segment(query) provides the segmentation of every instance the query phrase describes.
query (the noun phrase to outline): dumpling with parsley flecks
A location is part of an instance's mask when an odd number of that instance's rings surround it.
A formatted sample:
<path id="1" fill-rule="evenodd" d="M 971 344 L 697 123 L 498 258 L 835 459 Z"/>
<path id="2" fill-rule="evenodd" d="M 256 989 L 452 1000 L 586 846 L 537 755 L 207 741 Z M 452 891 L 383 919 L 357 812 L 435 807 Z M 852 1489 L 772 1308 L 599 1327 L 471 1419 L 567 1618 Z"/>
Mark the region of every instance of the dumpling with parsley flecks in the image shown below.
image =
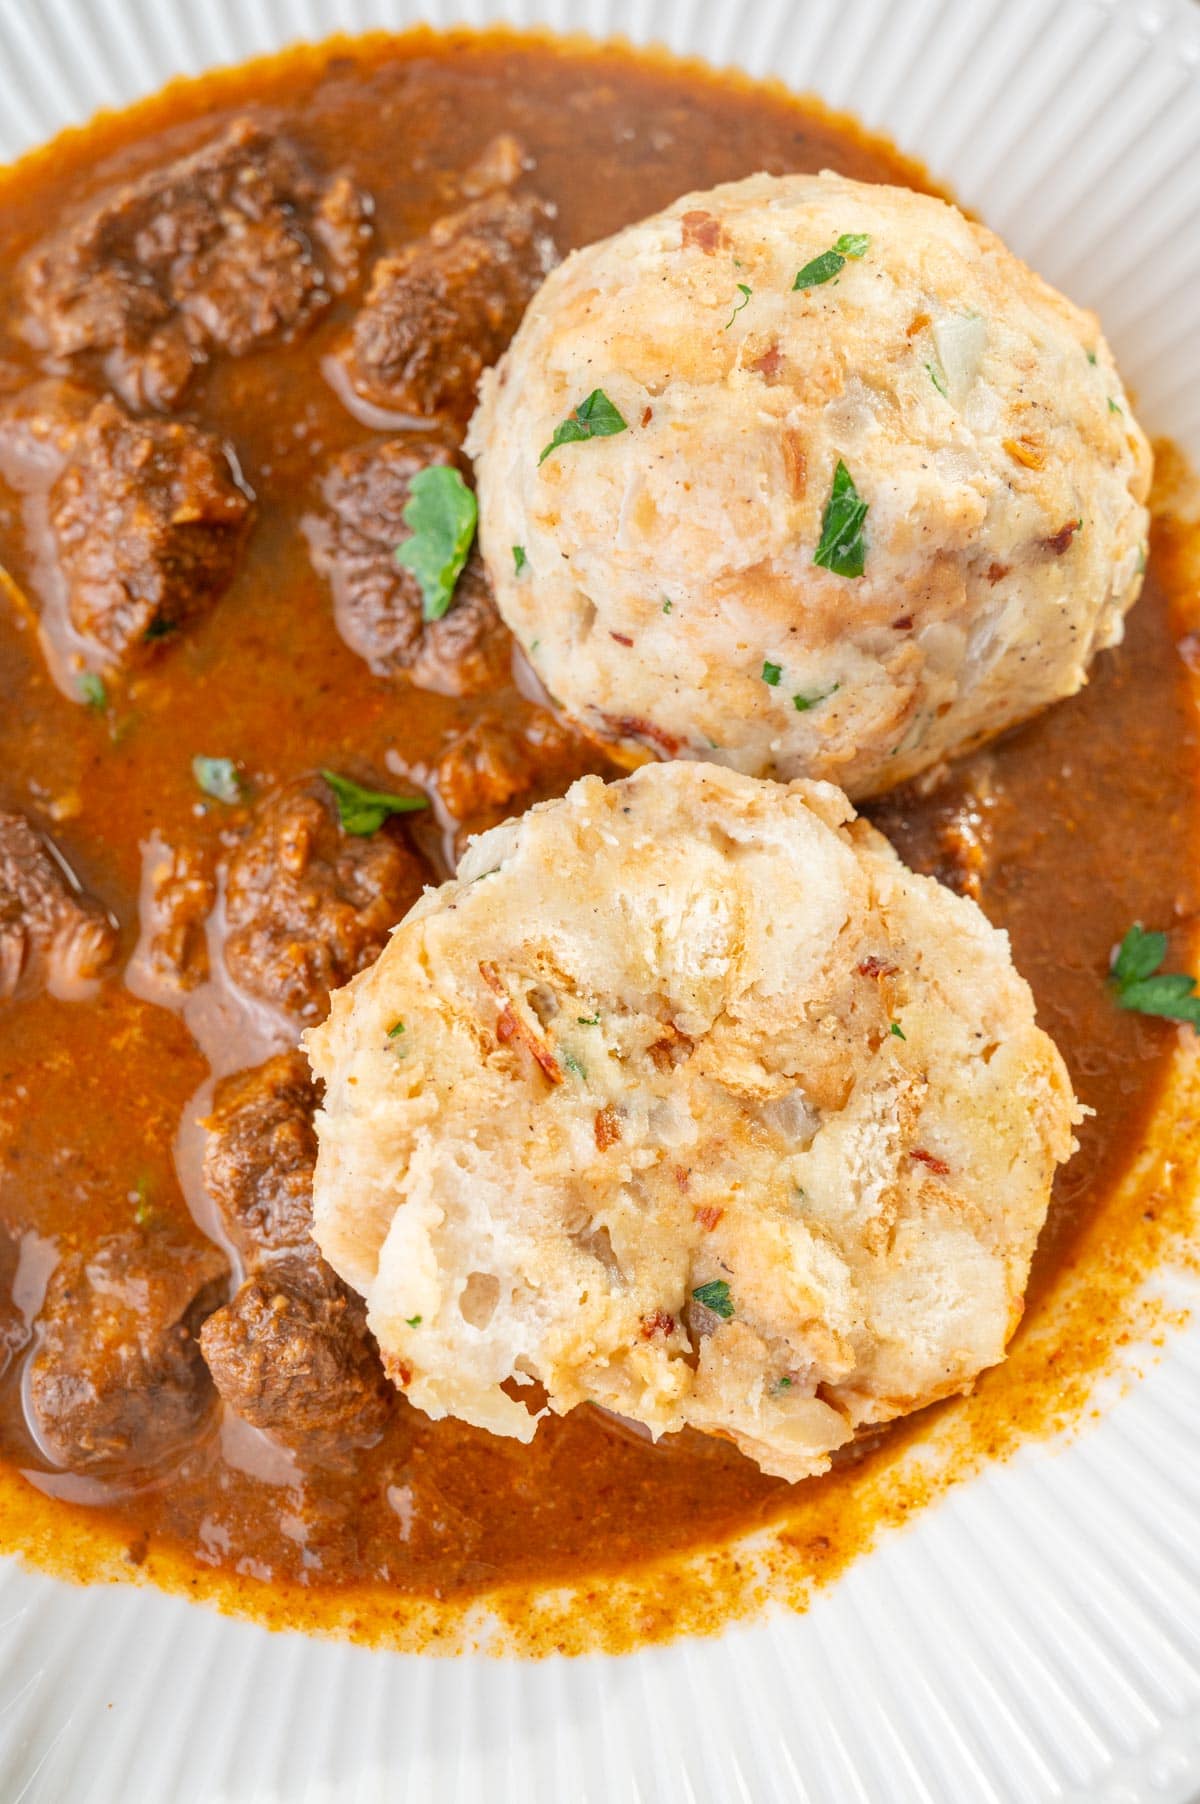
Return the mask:
<path id="1" fill-rule="evenodd" d="M 333 996 L 330 1019 L 305 1037 L 326 1100 L 318 1116 L 313 1232 L 327 1261 L 363 1295 L 388 1373 L 417 1407 L 528 1441 L 537 1427 L 520 1389 L 537 1382 L 555 1413 L 592 1401 L 661 1433 L 689 1427 L 729 1438 L 766 1470 L 795 1480 L 820 1471 L 857 1430 L 965 1388 L 1001 1356 L 1016 1323 L 1056 1164 L 1070 1156 L 1076 1109 L 1065 1069 L 1010 961 L 1008 943 L 972 903 L 909 871 L 831 785 L 764 783 L 708 764 L 653 764 L 611 786 L 594 777 L 473 841 L 454 881 L 423 894 L 374 965 Z"/>
<path id="2" fill-rule="evenodd" d="M 714 760 L 751 774 L 829 778 L 855 797 L 876 793 L 994 735 L 1082 685 L 1095 652 L 1118 641 L 1144 567 L 1151 457 L 1097 322 L 1040 280 L 991 233 L 935 197 L 827 174 L 753 178 L 682 198 L 663 212 L 567 259 L 540 288 L 504 360 L 486 376 L 468 442 L 478 481 L 481 542 L 500 610 L 549 691 L 576 723 L 631 752 Z"/>

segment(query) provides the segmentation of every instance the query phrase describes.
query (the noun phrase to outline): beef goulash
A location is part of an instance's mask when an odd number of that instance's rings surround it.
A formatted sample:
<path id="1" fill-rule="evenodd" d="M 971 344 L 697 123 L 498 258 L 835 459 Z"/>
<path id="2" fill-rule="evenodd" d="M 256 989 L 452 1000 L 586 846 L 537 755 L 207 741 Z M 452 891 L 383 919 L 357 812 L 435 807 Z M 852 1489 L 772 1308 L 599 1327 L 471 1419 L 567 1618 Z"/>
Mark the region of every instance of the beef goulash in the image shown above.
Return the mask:
<path id="1" fill-rule="evenodd" d="M 1005 1404 L 1004 1347 L 1023 1309 L 1048 1300 L 1148 1134 L 1187 1008 L 1197 746 L 1162 529 L 1146 549 L 1149 455 L 1098 327 L 935 197 L 920 169 L 818 106 L 669 60 L 535 38 L 426 32 L 305 48 L 191 83 L 65 137 L 0 175 L 0 1541 L 83 1571 L 137 1570 L 276 1619 L 391 1634 L 401 1608 L 448 1610 L 504 1586 L 599 1585 L 814 1509 L 814 1547 L 869 1533 L 868 1481 L 907 1430 L 889 1418 L 973 1383 Z"/>

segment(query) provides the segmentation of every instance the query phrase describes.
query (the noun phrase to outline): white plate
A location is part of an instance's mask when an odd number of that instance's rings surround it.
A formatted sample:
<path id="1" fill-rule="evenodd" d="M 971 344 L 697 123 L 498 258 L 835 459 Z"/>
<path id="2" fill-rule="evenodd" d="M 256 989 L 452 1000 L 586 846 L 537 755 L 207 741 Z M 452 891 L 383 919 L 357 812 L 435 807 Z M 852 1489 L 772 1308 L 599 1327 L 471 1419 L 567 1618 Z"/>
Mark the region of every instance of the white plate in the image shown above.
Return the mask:
<path id="1" fill-rule="evenodd" d="M 1174 1335 L 1158 1365 L 1095 1425 L 1064 1446 L 1034 1446 L 956 1490 L 818 1596 L 810 1612 L 627 1658 L 524 1663 L 473 1657 L 436 1661 L 270 1635 L 164 1596 L 130 1589 L 76 1591 L 9 1566 L 0 1569 L 0 1799 L 108 1804 L 234 1801 L 543 1804 L 1026 1804 L 1085 1799 L 1097 1804 L 1184 1804 L 1200 1795 L 1200 1332 Z M 1172 434 L 1200 462 L 1200 9 L 1183 0 L 445 0 L 0 0 L 0 155 L 9 156 L 104 105 L 122 105 L 169 77 L 339 29 L 504 19 L 651 38 L 817 92 L 918 155 L 1054 282 L 1099 309 L 1152 432 Z"/>

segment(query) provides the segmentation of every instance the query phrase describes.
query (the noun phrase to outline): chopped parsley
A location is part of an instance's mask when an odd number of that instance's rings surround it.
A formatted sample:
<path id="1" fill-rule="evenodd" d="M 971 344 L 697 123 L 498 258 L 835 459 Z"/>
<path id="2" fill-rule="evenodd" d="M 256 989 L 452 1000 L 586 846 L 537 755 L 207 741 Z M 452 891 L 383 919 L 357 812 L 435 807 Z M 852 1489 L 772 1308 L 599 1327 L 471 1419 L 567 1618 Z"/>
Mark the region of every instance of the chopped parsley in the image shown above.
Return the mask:
<path id="1" fill-rule="evenodd" d="M 1097 355 L 1095 349 L 1089 349 L 1086 353 L 1088 363 L 1094 366 L 1097 364 Z"/>
<path id="2" fill-rule="evenodd" d="M 768 685 L 774 687 L 779 684 L 782 673 L 782 665 L 769 661 L 765 661 L 762 668 L 762 680 Z"/>
<path id="3" fill-rule="evenodd" d="M 590 1017 L 577 1017 L 577 1021 L 578 1025 L 593 1026 L 599 1025 L 600 1018 L 597 1014 Z"/>
<path id="4" fill-rule="evenodd" d="M 707 1282 L 692 1290 L 692 1298 L 725 1320 L 731 1320 L 734 1314 L 734 1309 L 730 1294 L 730 1286 L 726 1280 L 721 1279 Z"/>
<path id="5" fill-rule="evenodd" d="M 803 290 L 825 284 L 837 276 L 844 267 L 848 259 L 862 259 L 869 246 L 870 240 L 867 234 L 844 234 L 838 238 L 833 248 L 812 259 L 797 274 L 792 291 Z"/>
<path id="6" fill-rule="evenodd" d="M 515 573 L 519 576 L 527 564 L 527 555 L 524 547 L 520 545 L 513 545 L 512 551 Z"/>
<path id="7" fill-rule="evenodd" d="M 1107 397 L 1108 411 L 1119 415 L 1123 413 L 1123 408 L 1111 397 Z"/>
<path id="8" fill-rule="evenodd" d="M 784 1375 L 777 1379 L 771 1388 L 773 1394 L 785 1392 L 791 1389 L 794 1382 L 790 1376 Z"/>
<path id="9" fill-rule="evenodd" d="M 346 832 L 355 836 L 367 836 L 379 830 L 389 816 L 425 809 L 428 805 L 427 797 L 419 796 L 402 796 L 369 790 L 328 769 L 322 769 L 320 774 L 335 795 L 341 825 Z"/>
<path id="10" fill-rule="evenodd" d="M 234 805 L 241 801 L 243 796 L 243 782 L 232 759 L 196 756 L 192 760 L 192 772 L 198 786 L 208 796 L 229 805 Z"/>
<path id="11" fill-rule="evenodd" d="M 143 1173 L 137 1180 L 131 1198 L 134 1202 L 134 1220 L 137 1226 L 146 1227 L 153 1218 L 154 1210 L 150 1197 L 150 1179 Z"/>
<path id="12" fill-rule="evenodd" d="M 840 684 L 834 684 L 829 690 L 811 695 L 797 694 L 793 696 L 793 704 L 796 710 L 800 712 L 809 711 L 834 695 L 840 689 Z"/>
<path id="13" fill-rule="evenodd" d="M 944 398 L 948 398 L 948 387 L 945 379 L 933 363 L 926 363 L 926 369 L 935 388 Z"/>
<path id="14" fill-rule="evenodd" d="M 108 694 L 103 678 L 94 671 L 84 671 L 78 681 L 77 690 L 80 700 L 89 708 L 98 711 L 104 711 L 108 705 Z"/>
<path id="15" fill-rule="evenodd" d="M 423 597 L 423 618 L 429 622 L 441 619 L 450 608 L 457 580 L 466 562 L 475 535 L 478 513 L 476 498 L 456 468 L 436 464 L 416 473 L 409 486 L 410 496 L 402 516 L 412 535 L 396 549 L 396 560 L 416 577 Z"/>
<path id="16" fill-rule="evenodd" d="M 866 549 L 865 524 L 870 505 L 862 499 L 844 463 L 839 459 L 835 470 L 830 496 L 824 511 L 821 534 L 813 562 L 843 577 L 858 578 L 864 574 Z"/>
<path id="17" fill-rule="evenodd" d="M 627 422 L 602 389 L 598 388 L 576 406 L 563 422 L 557 427 L 550 442 L 543 450 L 539 458 L 539 465 L 563 444 L 616 435 L 628 429 Z"/>
<path id="18" fill-rule="evenodd" d="M 906 1036 L 899 1023 L 894 1021 L 890 1025 L 890 1034 L 906 1042 Z"/>
<path id="19" fill-rule="evenodd" d="M 748 304 L 752 296 L 752 290 L 750 286 L 738 282 L 737 287 L 742 297 L 741 301 L 735 305 L 729 319 L 723 329 L 727 331 L 731 328 L 737 316 Z"/>
<path id="20" fill-rule="evenodd" d="M 403 1021 L 396 1021 L 387 1031 L 387 1039 L 394 1040 L 405 1033 L 405 1025 Z"/>
<path id="21" fill-rule="evenodd" d="M 672 603 L 670 599 L 665 599 L 662 605 L 662 610 L 663 614 L 668 615 L 672 612 Z"/>
<path id="22" fill-rule="evenodd" d="M 414 1329 L 420 1326 L 423 1319 L 419 1313 L 410 1318 L 406 1318 L 406 1325 Z"/>
<path id="23" fill-rule="evenodd" d="M 1162 972 L 1160 968 L 1167 953 L 1167 935 L 1159 931 L 1146 932 L 1136 922 L 1125 935 L 1111 965 L 1110 980 L 1119 1006 L 1128 1010 L 1185 1022 L 1200 1032 L 1200 995 L 1196 995 L 1196 980 L 1187 974 Z"/>
<path id="24" fill-rule="evenodd" d="M 564 1050 L 561 1055 L 563 1066 L 582 1080 L 586 1080 L 586 1070 L 581 1061 L 569 1050 Z"/>

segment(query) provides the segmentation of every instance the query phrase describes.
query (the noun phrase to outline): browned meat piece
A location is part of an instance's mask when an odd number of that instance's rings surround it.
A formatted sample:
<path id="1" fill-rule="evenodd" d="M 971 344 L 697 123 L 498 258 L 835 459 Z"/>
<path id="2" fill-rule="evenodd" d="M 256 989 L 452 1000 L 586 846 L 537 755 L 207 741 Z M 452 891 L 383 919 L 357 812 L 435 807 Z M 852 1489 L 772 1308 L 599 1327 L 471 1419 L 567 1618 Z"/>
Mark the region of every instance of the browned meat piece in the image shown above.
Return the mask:
<path id="1" fill-rule="evenodd" d="M 505 351 L 532 296 L 559 258 L 551 230 L 552 210 L 539 198 L 498 192 L 436 222 L 425 237 L 375 264 L 367 296 L 340 354 L 352 389 L 364 401 L 387 410 L 421 416 L 444 414 L 465 421 L 473 409 L 479 375 Z"/>
<path id="2" fill-rule="evenodd" d="M 302 1248 L 315 1258 L 312 1240 L 312 1178 L 317 1148 L 312 1119 L 318 1096 L 306 1060 L 299 1051 L 288 1051 L 255 1068 L 225 1078 L 217 1085 L 212 1112 L 206 1123 L 208 1134 L 204 1163 L 205 1182 L 220 1211 L 226 1231 L 250 1267 L 263 1255 L 287 1248 Z"/>
<path id="3" fill-rule="evenodd" d="M 318 1097 L 304 1057 L 291 1051 L 222 1081 L 217 1088 L 205 1157 L 204 1178 L 250 1274 L 230 1303 L 207 1321 L 200 1341 L 222 1398 L 234 1412 L 313 1458 L 332 1451 L 330 1444 L 372 1438 L 383 1427 L 391 1395 L 366 1325 L 363 1307 L 320 1257 L 311 1239 L 311 1190 L 317 1145 L 311 1119 Z"/>
<path id="4" fill-rule="evenodd" d="M 190 625 L 210 608 L 232 579 L 253 503 L 217 437 L 188 423 L 134 420 L 114 400 L 98 401 L 77 435 L 63 471 L 50 490 L 49 507 L 72 627 L 97 645 L 109 661 L 128 663 L 151 654 L 160 640 Z"/>
<path id="5" fill-rule="evenodd" d="M 196 1338 L 201 1322 L 221 1302 L 229 1270 L 217 1247 L 202 1241 L 186 1242 L 174 1234 L 131 1231 L 107 1236 L 90 1250 L 67 1253 L 52 1275 L 36 1326 L 37 1340 L 27 1370 L 27 1404 L 32 1429 L 44 1453 L 57 1464 L 74 1471 L 156 1465 L 187 1444 L 213 1403 L 213 1392 Z"/>
<path id="6" fill-rule="evenodd" d="M 522 720 L 484 714 L 449 746 L 437 764 L 433 782 L 445 810 L 456 825 L 459 851 L 466 839 L 543 799 L 559 795 L 580 775 L 605 768 L 596 750 L 559 724 L 547 711 L 531 707 Z"/>
<path id="7" fill-rule="evenodd" d="M 68 997 L 82 992 L 103 973 L 117 951 L 117 928 L 98 904 L 83 893 L 58 850 L 20 814 L 0 812 L 0 1001 L 46 982 L 56 995 Z"/>
<path id="8" fill-rule="evenodd" d="M 512 642 L 496 611 L 482 561 L 473 554 L 459 579 L 451 608 L 439 622 L 423 621 L 421 590 L 414 575 L 398 563 L 394 552 L 410 531 L 403 518 L 413 476 L 426 467 L 456 462 L 452 447 L 430 435 L 415 433 L 351 450 L 334 461 L 322 485 L 328 511 L 305 522 L 314 567 L 331 582 L 338 628 L 346 642 L 381 676 L 406 672 L 418 686 L 444 694 L 465 695 L 483 692 L 508 678 Z"/>
<path id="9" fill-rule="evenodd" d="M 362 1304 L 320 1260 L 280 1259 L 265 1265 L 243 1283 L 230 1303 L 208 1318 L 201 1332 L 201 1346 L 219 1392 L 229 1407 L 256 1427 L 293 1441 L 320 1434 L 366 1441 L 381 1432 L 391 1403 L 383 1371 L 366 1330 Z"/>
<path id="10" fill-rule="evenodd" d="M 276 792 L 259 807 L 249 832 L 229 861 L 226 900 L 228 931 L 225 952 L 229 974 L 245 991 L 309 1021 L 327 1013 L 329 993 L 376 960 L 391 929 L 420 893 L 427 875 L 422 862 L 389 825 L 364 838 L 343 831 L 331 793 L 321 779 L 309 777 Z"/>
<path id="11" fill-rule="evenodd" d="M 216 889 L 209 852 L 197 846 L 171 847 L 155 832 L 143 846 L 143 872 L 139 904 L 140 938 L 129 972 L 140 980 L 139 992 L 169 1002 L 209 978 L 206 923 L 215 901 Z"/>
<path id="12" fill-rule="evenodd" d="M 26 259 L 21 278 L 32 334 L 57 358 L 94 354 L 103 360 L 106 379 L 133 406 L 171 407 L 181 398 L 195 367 L 221 352 L 237 356 L 272 340 L 290 337 L 356 279 L 369 231 L 370 204 L 345 177 L 321 177 L 296 143 L 243 118 L 198 152 L 109 191 Z"/>

